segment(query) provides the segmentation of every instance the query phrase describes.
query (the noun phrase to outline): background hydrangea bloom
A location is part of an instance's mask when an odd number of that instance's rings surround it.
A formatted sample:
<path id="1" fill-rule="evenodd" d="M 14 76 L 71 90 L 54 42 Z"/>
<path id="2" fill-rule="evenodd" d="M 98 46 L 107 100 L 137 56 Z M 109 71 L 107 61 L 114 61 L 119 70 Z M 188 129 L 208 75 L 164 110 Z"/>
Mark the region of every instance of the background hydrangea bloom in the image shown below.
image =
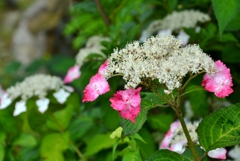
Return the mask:
<path id="1" fill-rule="evenodd" d="M 175 152 L 182 154 L 185 150 L 187 145 L 187 140 L 184 133 L 183 132 L 181 125 L 179 121 L 176 121 L 171 124 L 170 129 L 165 136 L 162 142 L 161 141 L 160 149 L 168 149 Z M 196 130 L 199 124 L 199 122 L 193 122 L 195 123 L 187 122 L 187 128 L 189 132 L 193 142 L 196 144 L 198 144 L 198 136 L 196 132 Z M 212 158 L 222 159 L 226 159 L 226 156 L 227 150 L 223 148 L 218 148 L 208 152 L 208 156 Z"/>
<path id="2" fill-rule="evenodd" d="M 205 89 L 211 92 L 214 92 L 215 95 L 220 98 L 223 98 L 227 96 L 233 92 L 233 90 L 231 87 L 233 86 L 232 79 L 230 72 L 230 69 L 225 66 L 227 65 L 224 64 L 219 60 L 215 62 L 216 72 L 215 74 L 210 74 L 206 73 L 204 76 L 202 83 L 202 86 L 205 86 Z"/>
<path id="3" fill-rule="evenodd" d="M 136 89 L 130 89 L 119 91 L 116 93 L 115 93 L 113 98 L 110 98 L 111 105 L 115 110 L 119 111 L 120 115 L 124 118 L 129 120 L 133 122 L 135 122 L 135 120 L 140 111 L 140 101 L 141 103 L 140 93 L 141 87 L 140 87 Z"/>

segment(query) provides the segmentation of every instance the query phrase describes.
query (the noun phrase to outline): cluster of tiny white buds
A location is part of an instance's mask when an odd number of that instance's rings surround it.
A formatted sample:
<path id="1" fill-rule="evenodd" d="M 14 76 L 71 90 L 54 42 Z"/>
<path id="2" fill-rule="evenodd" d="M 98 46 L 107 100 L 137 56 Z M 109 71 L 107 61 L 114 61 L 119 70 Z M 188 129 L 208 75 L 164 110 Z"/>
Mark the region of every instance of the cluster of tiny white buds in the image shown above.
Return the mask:
<path id="1" fill-rule="evenodd" d="M 20 83 L 18 83 L 14 86 L 9 87 L 6 91 L 10 98 L 13 99 L 18 98 L 16 97 L 21 97 L 21 99 L 25 101 L 30 98 L 34 96 L 36 96 L 40 98 L 44 98 L 47 95 L 48 91 L 58 91 L 62 86 L 63 88 L 63 82 L 59 77 L 42 74 L 37 74 L 26 78 Z"/>
<path id="2" fill-rule="evenodd" d="M 182 80 L 188 73 L 195 74 L 205 71 L 209 73 L 215 73 L 215 68 L 214 61 L 207 55 L 206 55 L 198 45 L 189 45 L 185 47 L 181 47 L 181 41 L 171 35 L 166 35 L 162 34 L 152 38 L 147 39 L 141 44 L 137 41 L 127 44 L 125 48 L 121 49 L 122 50 L 115 49 L 108 59 L 108 66 L 107 70 L 103 75 L 107 78 L 117 74 L 123 76 L 123 78 L 126 82 L 125 88 L 136 88 L 140 83 L 144 84 L 143 80 L 144 81 L 147 77 L 153 80 L 157 79 L 162 84 L 166 85 L 165 93 L 170 94 L 173 90 L 182 86 Z"/>

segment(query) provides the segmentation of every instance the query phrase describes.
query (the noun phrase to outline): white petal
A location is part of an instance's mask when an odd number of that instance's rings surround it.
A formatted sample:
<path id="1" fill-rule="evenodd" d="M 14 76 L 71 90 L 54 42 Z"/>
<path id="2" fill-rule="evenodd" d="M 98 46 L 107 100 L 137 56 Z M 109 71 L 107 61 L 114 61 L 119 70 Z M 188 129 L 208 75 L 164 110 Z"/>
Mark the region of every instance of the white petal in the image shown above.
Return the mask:
<path id="1" fill-rule="evenodd" d="M 48 107 L 50 100 L 46 98 L 42 98 L 44 99 L 40 99 L 36 101 L 36 103 L 38 107 L 39 112 L 44 113 L 48 108 Z"/>
<path id="2" fill-rule="evenodd" d="M 9 98 L 7 93 L 3 94 L 3 95 L 0 99 L 0 109 L 4 109 L 9 106 L 12 102 L 13 101 Z"/>
<path id="3" fill-rule="evenodd" d="M 70 86 L 63 86 L 64 89 L 69 92 L 73 92 L 74 90 L 74 88 Z"/>
<path id="4" fill-rule="evenodd" d="M 59 103 L 63 104 L 67 99 L 70 94 L 70 93 L 65 91 L 64 89 L 60 89 L 60 90 L 56 92 L 53 94 L 55 98 L 56 98 Z"/>
<path id="5" fill-rule="evenodd" d="M 178 36 L 178 39 L 182 41 L 182 45 L 185 46 L 187 45 L 189 40 L 190 36 L 183 31 L 181 30 Z"/>
<path id="6" fill-rule="evenodd" d="M 172 30 L 170 29 L 164 29 L 166 30 L 161 30 L 157 33 L 159 34 L 170 35 L 172 34 Z"/>
<path id="7" fill-rule="evenodd" d="M 15 106 L 14 114 L 12 115 L 16 116 L 22 113 L 23 111 L 24 113 L 27 109 L 26 106 L 26 102 L 24 101 L 20 101 L 22 102 L 17 102 Z"/>
<path id="8" fill-rule="evenodd" d="M 199 33 L 201 29 L 202 28 L 198 26 L 195 28 L 195 32 L 198 33 Z"/>
<path id="9" fill-rule="evenodd" d="M 184 146 L 186 143 L 186 141 L 181 141 L 177 143 L 172 145 L 169 150 L 176 152 L 180 154 L 181 154 L 185 151 L 185 147 Z"/>
<path id="10" fill-rule="evenodd" d="M 212 158 L 222 159 L 226 159 L 226 156 L 227 150 L 223 148 L 219 148 L 212 150 L 208 152 L 208 156 Z"/>
<path id="11" fill-rule="evenodd" d="M 239 145 L 235 145 L 237 146 L 233 146 L 235 147 L 229 151 L 228 155 L 232 158 L 236 160 L 238 160 L 236 159 L 240 160 L 240 146 Z"/>

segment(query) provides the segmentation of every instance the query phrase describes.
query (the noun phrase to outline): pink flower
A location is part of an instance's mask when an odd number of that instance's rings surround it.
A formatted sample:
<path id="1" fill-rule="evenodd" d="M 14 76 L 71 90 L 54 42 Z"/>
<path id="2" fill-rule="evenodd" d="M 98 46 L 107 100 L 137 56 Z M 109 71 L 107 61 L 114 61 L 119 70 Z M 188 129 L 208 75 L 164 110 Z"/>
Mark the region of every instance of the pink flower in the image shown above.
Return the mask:
<path id="1" fill-rule="evenodd" d="M 86 87 L 84 91 L 84 94 L 82 102 L 91 102 L 95 100 L 98 96 L 103 94 L 109 91 L 110 89 L 110 87 L 106 79 L 99 73 L 97 73 L 97 74 L 93 76 L 90 80 L 90 82 Z"/>
<path id="2" fill-rule="evenodd" d="M 76 65 L 74 66 L 69 69 L 67 74 L 64 79 L 64 83 L 69 83 L 76 79 L 80 77 L 80 73 L 81 75 L 79 68 L 80 70 L 80 66 L 78 65 Z"/>
<path id="3" fill-rule="evenodd" d="M 159 148 L 162 149 L 167 149 L 171 151 L 178 152 L 176 153 L 182 154 L 185 150 L 187 146 L 187 140 L 184 133 L 183 132 L 181 125 L 179 121 L 176 121 L 171 124 L 170 129 L 166 134 Z M 218 148 L 208 152 L 208 156 L 212 158 L 221 159 L 226 159 L 226 156 L 227 150 L 223 148 Z M 198 140 L 196 130 L 198 123 L 193 124 L 189 122 L 185 122 L 187 123 L 187 129 L 191 130 L 192 131 L 190 134 L 193 141 L 193 142 L 198 144 Z"/>
<path id="4" fill-rule="evenodd" d="M 108 60 L 106 60 L 100 67 L 98 71 L 98 74 L 99 72 L 102 76 L 103 74 L 107 69 L 108 64 Z"/>
<path id="5" fill-rule="evenodd" d="M 172 123 L 170 127 L 170 129 L 166 134 L 162 142 L 161 143 L 160 149 L 161 147 L 161 149 L 165 149 L 169 148 L 170 144 L 171 144 L 172 138 L 173 138 L 175 129 L 179 128 L 181 126 L 180 121 L 176 121 Z"/>
<path id="6" fill-rule="evenodd" d="M 219 148 L 212 150 L 208 152 L 208 156 L 212 158 L 220 159 L 224 159 L 225 160 L 226 159 L 226 155 L 227 151 L 225 148 Z"/>
<path id="7" fill-rule="evenodd" d="M 230 69 L 225 66 L 227 65 L 224 64 L 219 60 L 215 62 L 216 69 L 217 69 L 216 73 L 212 75 L 207 73 L 205 74 L 202 82 L 202 86 L 205 86 L 205 89 L 211 92 L 214 92 L 215 95 L 220 98 L 223 98 L 227 96 L 233 92 L 233 90 L 231 87 L 233 86 L 232 79 L 230 72 Z"/>
<path id="8" fill-rule="evenodd" d="M 140 101 L 141 103 L 140 93 L 141 87 L 137 88 L 139 89 L 130 89 L 119 91 L 116 93 L 115 93 L 113 98 L 110 98 L 111 105 L 115 110 L 119 111 L 119 112 L 121 116 L 122 117 L 129 120 L 134 123 L 136 118 L 138 115 L 140 111 Z"/>

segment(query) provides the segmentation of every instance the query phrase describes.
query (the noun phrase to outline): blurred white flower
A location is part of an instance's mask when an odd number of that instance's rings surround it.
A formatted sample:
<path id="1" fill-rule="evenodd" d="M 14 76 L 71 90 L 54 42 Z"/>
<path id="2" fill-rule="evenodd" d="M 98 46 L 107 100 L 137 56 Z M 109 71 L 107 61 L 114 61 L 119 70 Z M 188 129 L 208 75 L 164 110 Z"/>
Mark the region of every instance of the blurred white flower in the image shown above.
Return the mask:
<path id="1" fill-rule="evenodd" d="M 27 101 L 19 101 L 21 102 L 17 102 L 15 105 L 15 109 L 13 115 L 16 116 L 17 116 L 22 113 L 26 111 L 27 111 L 26 102 Z"/>
<path id="2" fill-rule="evenodd" d="M 40 99 L 36 101 L 36 103 L 38 107 L 39 112 L 44 113 L 48 108 L 48 106 L 50 102 L 50 100 L 46 98 L 42 98 L 44 99 Z"/>
<path id="3" fill-rule="evenodd" d="M 56 92 L 53 94 L 55 98 L 56 98 L 59 103 L 63 104 L 67 99 L 70 94 L 70 93 L 65 91 L 64 89 L 60 89 L 60 90 Z"/>
<path id="4" fill-rule="evenodd" d="M 228 154 L 233 160 L 234 158 L 234 161 L 240 161 L 240 146 L 239 145 L 235 145 L 234 148 L 229 151 Z"/>

